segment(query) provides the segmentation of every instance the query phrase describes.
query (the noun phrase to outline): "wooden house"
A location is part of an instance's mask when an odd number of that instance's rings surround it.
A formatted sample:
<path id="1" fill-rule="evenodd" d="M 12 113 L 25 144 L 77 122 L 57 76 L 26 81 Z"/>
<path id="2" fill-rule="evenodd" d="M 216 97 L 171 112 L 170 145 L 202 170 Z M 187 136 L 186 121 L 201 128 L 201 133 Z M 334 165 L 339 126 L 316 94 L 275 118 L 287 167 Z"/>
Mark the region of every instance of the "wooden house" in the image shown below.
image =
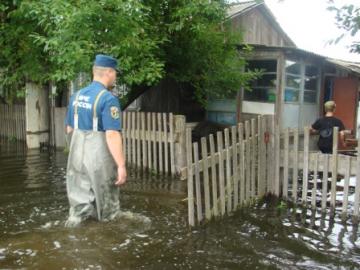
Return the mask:
<path id="1" fill-rule="evenodd" d="M 232 22 L 232 26 L 236 29 L 241 29 L 244 34 L 244 43 L 253 46 L 254 50 L 248 61 L 247 69 L 260 69 L 264 72 L 260 78 L 252 83 L 251 91 L 241 89 L 233 99 L 210 100 L 206 115 L 207 120 L 226 125 L 231 125 L 250 118 L 260 114 L 274 114 L 280 128 L 293 127 L 300 127 L 312 124 L 318 117 L 323 115 L 323 103 L 328 100 L 334 100 L 337 104 L 336 115 L 342 119 L 347 129 L 356 131 L 358 124 L 357 118 L 360 69 L 360 63 L 354 63 L 332 59 L 297 48 L 276 21 L 274 16 L 264 3 L 258 3 L 253 1 L 233 5 L 229 11 L 229 18 Z"/>

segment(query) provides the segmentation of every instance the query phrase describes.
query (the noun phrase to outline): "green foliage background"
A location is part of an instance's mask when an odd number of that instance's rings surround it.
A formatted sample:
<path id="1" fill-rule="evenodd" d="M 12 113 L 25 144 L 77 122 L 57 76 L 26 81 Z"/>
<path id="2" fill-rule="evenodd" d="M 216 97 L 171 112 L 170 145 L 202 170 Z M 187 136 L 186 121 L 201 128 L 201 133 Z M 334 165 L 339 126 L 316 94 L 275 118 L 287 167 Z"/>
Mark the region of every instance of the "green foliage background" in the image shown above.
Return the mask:
<path id="1" fill-rule="evenodd" d="M 222 0 L 195 0 L 75 0 L 3 0 L 0 4 L 0 85 L 5 91 L 7 99 L 23 93 L 25 83 L 30 81 L 42 84 L 52 83 L 59 84 L 72 80 L 81 72 L 90 72 L 93 59 L 97 53 L 109 54 L 119 59 L 122 72 L 118 83 L 127 85 L 131 91 L 156 85 L 163 78 L 171 78 L 180 83 L 189 83 L 195 88 L 195 97 L 205 105 L 207 97 L 221 97 L 230 96 L 242 86 L 247 86 L 249 82 L 256 74 L 248 72 L 243 72 L 245 63 L 244 57 L 251 51 L 249 47 L 236 48 L 241 42 L 241 34 L 229 30 L 230 26 L 226 19 L 227 2 Z"/>

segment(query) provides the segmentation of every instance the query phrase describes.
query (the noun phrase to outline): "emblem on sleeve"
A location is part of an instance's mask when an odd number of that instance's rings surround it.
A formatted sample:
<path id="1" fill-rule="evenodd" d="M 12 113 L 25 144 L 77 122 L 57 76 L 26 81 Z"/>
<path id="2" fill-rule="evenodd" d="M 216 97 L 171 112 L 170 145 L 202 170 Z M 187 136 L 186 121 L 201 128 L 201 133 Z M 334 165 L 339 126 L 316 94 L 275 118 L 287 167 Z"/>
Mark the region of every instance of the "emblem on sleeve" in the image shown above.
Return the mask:
<path id="1" fill-rule="evenodd" d="M 111 117 L 114 119 L 119 119 L 119 108 L 115 106 L 112 106 L 110 109 L 111 113 Z"/>

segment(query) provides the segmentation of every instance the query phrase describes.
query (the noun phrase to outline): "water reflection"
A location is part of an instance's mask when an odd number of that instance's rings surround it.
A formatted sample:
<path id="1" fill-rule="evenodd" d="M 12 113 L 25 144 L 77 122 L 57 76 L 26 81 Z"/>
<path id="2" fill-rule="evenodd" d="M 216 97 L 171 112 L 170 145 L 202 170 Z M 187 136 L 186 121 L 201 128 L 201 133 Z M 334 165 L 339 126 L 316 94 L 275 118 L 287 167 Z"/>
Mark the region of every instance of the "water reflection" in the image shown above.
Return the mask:
<path id="1" fill-rule="evenodd" d="M 0 269 L 17 269 L 21 268 L 34 269 L 358 269 L 360 265 L 359 234 L 358 225 L 349 219 L 331 218 L 329 214 L 289 207 L 285 208 L 278 207 L 279 203 L 272 198 L 259 202 L 256 206 L 239 212 L 222 220 L 214 221 L 190 232 L 187 226 L 186 187 L 184 182 L 130 172 L 128 184 L 121 191 L 121 207 L 124 214 L 119 220 L 107 223 L 89 221 L 78 228 L 68 229 L 64 227 L 68 209 L 65 187 L 65 174 L 66 156 L 61 152 L 52 152 L 26 151 L 21 147 L 2 143 L 0 154 Z"/>

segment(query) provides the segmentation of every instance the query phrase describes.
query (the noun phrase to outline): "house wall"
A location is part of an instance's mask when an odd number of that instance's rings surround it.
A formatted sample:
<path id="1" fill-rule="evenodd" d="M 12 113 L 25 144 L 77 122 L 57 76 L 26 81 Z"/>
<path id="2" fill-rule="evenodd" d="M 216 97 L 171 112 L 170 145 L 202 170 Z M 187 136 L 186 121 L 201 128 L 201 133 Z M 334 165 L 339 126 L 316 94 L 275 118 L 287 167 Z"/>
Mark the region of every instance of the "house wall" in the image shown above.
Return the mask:
<path id="1" fill-rule="evenodd" d="M 243 43 L 248 44 L 256 44 L 270 46 L 277 46 L 292 47 L 294 46 L 281 31 L 277 29 L 274 25 L 272 20 L 270 20 L 263 10 L 259 7 L 251 10 L 247 12 L 232 19 L 232 27 L 236 30 L 240 30 L 243 34 Z"/>

